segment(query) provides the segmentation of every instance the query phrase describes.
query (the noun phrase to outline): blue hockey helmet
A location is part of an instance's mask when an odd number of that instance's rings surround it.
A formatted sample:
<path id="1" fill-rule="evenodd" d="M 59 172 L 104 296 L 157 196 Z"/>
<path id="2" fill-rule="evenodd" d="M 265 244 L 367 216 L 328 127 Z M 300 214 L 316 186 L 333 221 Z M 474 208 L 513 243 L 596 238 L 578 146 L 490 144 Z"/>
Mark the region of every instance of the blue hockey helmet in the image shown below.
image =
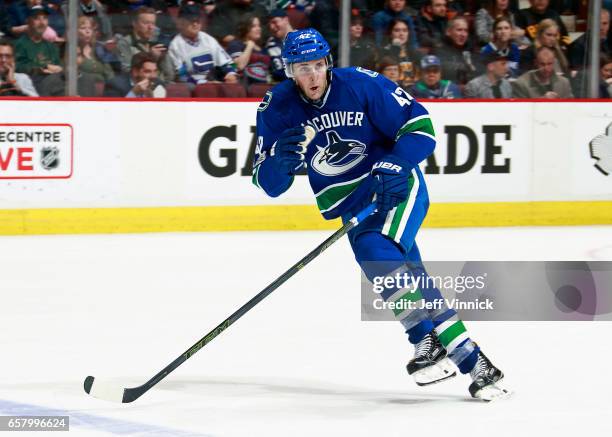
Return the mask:
<path id="1" fill-rule="evenodd" d="M 322 58 L 326 58 L 328 69 L 332 67 L 331 49 L 328 43 L 322 35 L 314 28 L 305 29 L 293 31 L 288 33 L 284 41 L 282 52 L 282 59 L 287 77 L 294 77 L 292 70 L 291 64 L 306 62 Z"/>

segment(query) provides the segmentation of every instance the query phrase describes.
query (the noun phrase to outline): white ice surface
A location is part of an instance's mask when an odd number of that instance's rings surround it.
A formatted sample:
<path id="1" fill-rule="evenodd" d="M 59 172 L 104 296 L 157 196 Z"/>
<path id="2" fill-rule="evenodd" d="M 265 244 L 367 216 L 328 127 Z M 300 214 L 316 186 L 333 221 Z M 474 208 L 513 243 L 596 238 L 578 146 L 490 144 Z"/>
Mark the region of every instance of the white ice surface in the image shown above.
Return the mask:
<path id="1" fill-rule="evenodd" d="M 86 396 L 81 385 L 87 375 L 128 386 L 140 385 L 329 235 L 329 232 L 170 234 L 87 236 L 0 237 L 0 414 L 70 414 L 72 436 L 134 435 L 143 436 L 354 436 L 596 436 L 611 435 L 612 382 L 609 376 L 612 324 L 603 322 L 549 323 L 470 322 L 467 329 L 506 374 L 506 384 L 516 392 L 511 400 L 486 405 L 470 399 L 465 375 L 435 386 L 418 388 L 403 368 L 413 352 L 397 322 L 360 322 L 359 274 L 346 240 L 340 241 L 134 404 L 116 405 Z M 612 260 L 612 227 L 568 227 L 564 228 L 523 228 L 423 230 L 418 241 L 425 260 Z"/>

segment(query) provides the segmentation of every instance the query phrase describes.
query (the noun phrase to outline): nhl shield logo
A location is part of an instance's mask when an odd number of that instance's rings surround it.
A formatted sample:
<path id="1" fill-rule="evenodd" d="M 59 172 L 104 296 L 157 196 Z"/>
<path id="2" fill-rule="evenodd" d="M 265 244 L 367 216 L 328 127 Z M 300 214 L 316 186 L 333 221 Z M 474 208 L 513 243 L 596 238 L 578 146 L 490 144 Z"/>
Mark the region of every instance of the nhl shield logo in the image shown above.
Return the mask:
<path id="1" fill-rule="evenodd" d="M 41 163 L 42 167 L 46 170 L 50 170 L 55 169 L 59 166 L 59 149 L 54 146 L 52 147 L 43 147 L 41 150 Z"/>

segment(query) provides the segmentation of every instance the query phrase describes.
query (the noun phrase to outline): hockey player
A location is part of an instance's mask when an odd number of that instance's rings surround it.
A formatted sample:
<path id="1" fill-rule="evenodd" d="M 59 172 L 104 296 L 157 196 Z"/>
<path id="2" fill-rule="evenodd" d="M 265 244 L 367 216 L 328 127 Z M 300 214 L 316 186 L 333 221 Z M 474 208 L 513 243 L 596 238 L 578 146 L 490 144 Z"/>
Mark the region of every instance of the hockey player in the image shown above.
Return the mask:
<path id="1" fill-rule="evenodd" d="M 415 237 L 428 209 L 429 201 L 426 186 L 418 164 L 434 151 L 435 143 L 434 130 L 427 110 L 400 87 L 377 73 L 360 68 L 333 68 L 329 45 L 317 30 L 305 29 L 288 33 L 282 53 L 287 79 L 266 94 L 258 109 L 256 154 L 254 161 L 253 183 L 274 198 L 289 189 L 297 172 L 305 168 L 320 211 L 326 220 L 341 217 L 346 221 L 370 203 L 376 202 L 377 211 L 347 235 L 357 260 L 368 278 L 409 270 L 414 275 L 425 275 Z M 397 316 L 415 347 L 415 356 L 406 367 L 419 385 L 426 385 L 456 376 L 450 360 L 465 374 L 470 373 L 472 380 L 469 390 L 473 397 L 490 400 L 510 394 L 499 383 L 504 374 L 491 363 L 469 336 L 454 310 L 440 308 L 433 310 L 417 309 L 403 312 Z M 409 299 L 416 302 L 415 307 L 420 309 L 419 301 L 441 298 L 440 290 L 423 288 L 409 294 L 405 289 L 385 289 L 381 297 L 389 302 Z M 305 149 L 302 145 L 312 127 L 316 133 Z"/>

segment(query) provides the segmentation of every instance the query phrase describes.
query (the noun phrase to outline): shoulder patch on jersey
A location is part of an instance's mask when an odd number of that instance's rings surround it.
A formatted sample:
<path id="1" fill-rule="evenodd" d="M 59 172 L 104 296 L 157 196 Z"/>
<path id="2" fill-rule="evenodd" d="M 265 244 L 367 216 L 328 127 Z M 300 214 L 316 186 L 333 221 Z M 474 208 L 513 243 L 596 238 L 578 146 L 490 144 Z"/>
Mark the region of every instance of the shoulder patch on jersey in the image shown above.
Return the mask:
<path id="1" fill-rule="evenodd" d="M 378 76 L 379 73 L 362 67 L 356 67 L 356 71 L 363 73 L 371 77 L 375 77 Z"/>
<path id="2" fill-rule="evenodd" d="M 266 110 L 270 103 L 273 95 L 272 91 L 268 91 L 267 90 L 263 98 L 258 107 L 258 112 L 262 112 Z"/>

